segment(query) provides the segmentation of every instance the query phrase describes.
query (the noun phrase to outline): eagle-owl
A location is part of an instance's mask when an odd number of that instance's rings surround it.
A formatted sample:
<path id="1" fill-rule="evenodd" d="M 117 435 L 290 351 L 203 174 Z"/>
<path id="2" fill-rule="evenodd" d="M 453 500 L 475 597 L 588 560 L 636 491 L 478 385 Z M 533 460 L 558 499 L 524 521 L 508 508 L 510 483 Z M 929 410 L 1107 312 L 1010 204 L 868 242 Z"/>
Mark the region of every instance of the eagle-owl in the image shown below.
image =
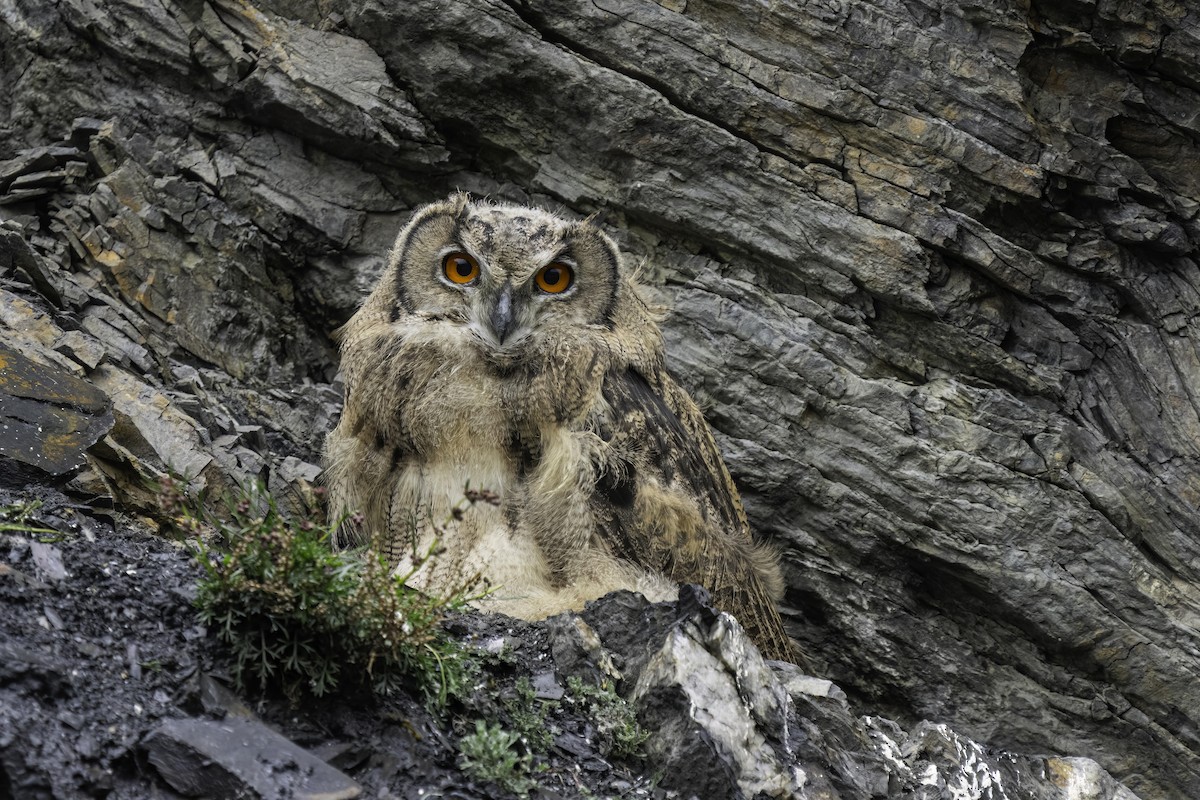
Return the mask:
<path id="1" fill-rule="evenodd" d="M 791 659 L 794 654 L 774 604 L 783 591 L 780 570 L 774 553 L 752 541 L 740 498 L 699 409 L 667 373 L 657 317 L 640 297 L 614 242 L 590 221 L 570 221 L 537 209 L 477 201 L 462 193 L 419 209 L 399 235 L 377 286 L 339 334 L 345 383 L 345 411 L 325 444 L 329 496 L 334 513 L 359 510 L 363 523 L 341 533 L 342 542 L 368 539 L 402 570 L 429 547 L 438 521 L 449 519 L 467 484 L 499 494 L 499 504 L 474 503 L 442 532 L 441 553 L 409 579 L 418 588 L 443 588 L 479 571 L 494 589 L 481 606 L 531 620 L 573 609 L 616 588 L 640 591 L 652 601 L 674 599 L 679 582 L 695 582 L 709 589 L 717 606 L 734 614 L 768 657 Z"/>

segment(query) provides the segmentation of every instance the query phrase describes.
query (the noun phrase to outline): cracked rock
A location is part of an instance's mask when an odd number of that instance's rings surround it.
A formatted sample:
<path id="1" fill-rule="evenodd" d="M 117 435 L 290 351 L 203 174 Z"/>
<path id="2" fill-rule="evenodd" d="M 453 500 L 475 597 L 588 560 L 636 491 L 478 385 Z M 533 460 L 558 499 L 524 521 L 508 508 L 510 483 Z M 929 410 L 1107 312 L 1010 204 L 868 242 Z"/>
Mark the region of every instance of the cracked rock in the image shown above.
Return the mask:
<path id="1" fill-rule="evenodd" d="M 342 773 L 268 728 L 260 722 L 243 717 L 229 716 L 220 721 L 193 718 L 165 720 L 143 743 L 150 762 L 175 790 L 188 797 L 213 796 L 239 796 L 249 792 L 265 800 L 292 798 L 296 800 L 348 800 L 360 796 L 361 788 Z"/>
<path id="2" fill-rule="evenodd" d="M 62 475 L 83 465 L 87 449 L 114 426 L 112 404 L 107 394 L 95 386 L 56 366 L 37 363 L 0 343 L 0 455 L 34 466 L 51 475 Z"/>

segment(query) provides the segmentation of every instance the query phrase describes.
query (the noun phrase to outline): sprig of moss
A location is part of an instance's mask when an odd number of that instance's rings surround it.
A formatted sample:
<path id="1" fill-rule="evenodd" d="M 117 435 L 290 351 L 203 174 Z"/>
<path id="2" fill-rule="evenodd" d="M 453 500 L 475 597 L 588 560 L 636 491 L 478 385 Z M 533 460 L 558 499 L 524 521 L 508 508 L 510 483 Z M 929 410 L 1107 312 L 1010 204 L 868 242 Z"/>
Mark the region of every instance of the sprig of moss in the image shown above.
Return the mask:
<path id="1" fill-rule="evenodd" d="M 633 708 L 605 681 L 598 685 L 586 682 L 576 676 L 569 676 L 567 682 L 567 702 L 584 705 L 587 716 L 595 722 L 598 734 L 609 743 L 612 755 L 623 758 L 641 756 L 640 749 L 650 734 L 641 728 Z"/>
<path id="2" fill-rule="evenodd" d="M 432 596 L 404 587 L 405 576 L 393 576 L 382 556 L 371 549 L 339 554 L 331 547 L 331 526 L 312 518 L 289 520 L 261 488 L 247 489 L 228 502 L 225 515 L 212 515 L 183 499 L 169 478 L 162 488 L 164 507 L 179 509 L 180 526 L 194 534 L 206 528 L 217 533 L 229 548 L 223 553 L 201 542 L 196 551 L 204 572 L 196 597 L 201 619 L 232 649 L 234 678 L 239 687 L 278 688 L 295 700 L 306 693 L 319 696 L 343 689 L 367 688 L 384 696 L 409 685 L 419 689 L 433 708 L 444 707 L 450 695 L 464 692 L 476 667 L 466 652 L 442 632 L 441 623 L 448 612 L 462 608 L 472 599 L 473 585 L 463 584 L 440 596 Z"/>
<path id="3" fill-rule="evenodd" d="M 520 738 L 517 733 L 504 729 L 501 725 L 475 720 L 475 732 L 463 736 L 459 743 L 460 756 L 459 763 L 464 772 L 481 781 L 493 783 L 506 791 L 526 798 L 537 784 L 530 774 L 533 767 L 533 757 L 529 751 L 518 752 L 517 747 Z"/>
<path id="4" fill-rule="evenodd" d="M 538 699 L 529 677 L 523 676 L 517 679 L 514 688 L 514 696 L 503 701 L 502 705 L 510 720 L 514 731 L 531 752 L 538 754 L 546 754 L 554 743 L 555 728 L 548 720 L 548 713 L 558 706 L 558 702 Z"/>

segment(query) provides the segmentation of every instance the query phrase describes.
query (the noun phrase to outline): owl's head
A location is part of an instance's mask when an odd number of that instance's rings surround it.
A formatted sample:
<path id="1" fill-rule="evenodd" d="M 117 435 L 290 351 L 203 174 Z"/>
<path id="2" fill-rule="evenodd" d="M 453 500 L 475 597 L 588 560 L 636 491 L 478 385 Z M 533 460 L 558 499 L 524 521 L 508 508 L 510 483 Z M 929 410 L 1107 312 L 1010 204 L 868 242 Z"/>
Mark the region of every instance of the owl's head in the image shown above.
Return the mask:
<path id="1" fill-rule="evenodd" d="M 567 220 L 537 209 L 472 200 L 466 194 L 457 194 L 418 210 L 397 239 L 390 258 L 386 281 L 393 323 L 405 318 L 457 327 L 469 334 L 469 340 L 490 358 L 500 362 L 518 359 L 531 340 L 566 335 L 583 327 L 611 326 L 623 280 L 618 249 L 613 241 L 591 222 Z"/>

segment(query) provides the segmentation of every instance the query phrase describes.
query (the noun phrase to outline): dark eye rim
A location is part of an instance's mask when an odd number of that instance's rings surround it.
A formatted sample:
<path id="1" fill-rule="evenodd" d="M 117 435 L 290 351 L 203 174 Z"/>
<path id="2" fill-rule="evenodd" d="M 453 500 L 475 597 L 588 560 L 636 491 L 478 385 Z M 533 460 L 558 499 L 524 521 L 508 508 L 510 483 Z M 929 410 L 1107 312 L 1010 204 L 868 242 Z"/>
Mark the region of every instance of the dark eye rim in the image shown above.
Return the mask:
<path id="1" fill-rule="evenodd" d="M 457 287 L 470 286 L 477 282 L 481 274 L 481 270 L 478 260 L 469 253 L 461 249 L 455 249 L 445 253 L 441 260 L 441 277 L 451 285 Z M 469 276 L 458 272 L 456 278 L 452 273 L 451 265 L 453 261 L 465 261 L 471 268 Z"/>
<path id="2" fill-rule="evenodd" d="M 535 283 L 539 291 L 544 295 L 560 297 L 570 292 L 575 286 L 575 269 L 573 265 L 561 259 L 556 259 L 541 267 L 535 275 Z M 542 278 L 544 273 L 551 269 L 565 270 L 567 277 L 567 283 L 563 288 L 556 290 L 544 288 Z"/>

